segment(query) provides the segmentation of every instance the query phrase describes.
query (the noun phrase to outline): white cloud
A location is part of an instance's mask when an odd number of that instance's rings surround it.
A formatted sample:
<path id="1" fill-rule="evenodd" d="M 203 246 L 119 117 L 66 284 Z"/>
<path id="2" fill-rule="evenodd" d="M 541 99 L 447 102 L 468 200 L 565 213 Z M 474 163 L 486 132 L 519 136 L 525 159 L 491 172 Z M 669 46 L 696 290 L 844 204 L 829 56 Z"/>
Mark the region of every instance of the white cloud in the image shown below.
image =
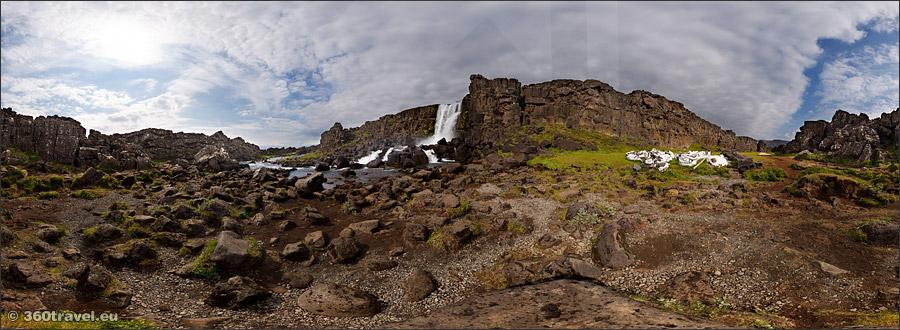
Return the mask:
<path id="1" fill-rule="evenodd" d="M 514 77 L 527 84 L 558 78 L 599 79 L 626 93 L 634 89 L 648 90 L 681 102 L 705 119 L 743 135 L 765 138 L 779 137 L 776 131 L 799 108 L 809 80 L 802 72 L 815 64 L 821 50 L 815 42 L 823 37 L 853 42 L 865 34 L 858 26 L 869 23 L 877 31 L 897 30 L 898 3 L 854 2 L 801 3 L 774 2 L 702 3 L 587 2 L 563 3 L 532 2 L 518 3 L 485 2 L 423 3 L 293 2 L 279 3 L 219 2 L 133 3 L 35 3 L 3 2 L 3 33 L 20 39 L 2 45 L 3 105 L 33 111 L 58 112 L 67 107 L 41 95 L 61 94 L 86 112 L 77 118 L 111 129 L 154 127 L 201 130 L 204 126 L 190 124 L 184 110 L 198 105 L 198 98 L 242 100 L 236 109 L 193 109 L 235 118 L 234 133 L 246 134 L 245 139 L 263 145 L 301 145 L 318 143 L 319 134 L 338 120 L 348 127 L 411 107 L 456 101 L 466 95 L 469 75 L 477 72 L 489 77 Z M 159 94 L 143 100 L 128 100 L 123 92 L 52 90 L 52 86 L 7 84 L 11 79 L 48 78 L 48 73 L 70 70 L 115 74 L 137 68 L 168 72 L 173 78 L 139 82 Z M 117 110 L 111 115 L 91 110 L 99 104 Z M 64 85 L 77 89 L 91 83 Z M 859 85 L 873 91 L 875 83 Z M 122 120 L 112 125 L 103 120 Z"/>
<path id="2" fill-rule="evenodd" d="M 829 112 L 839 108 L 856 113 L 866 113 L 871 116 L 895 110 L 900 104 L 900 73 L 898 67 L 900 60 L 898 53 L 899 44 L 882 44 L 874 47 L 867 46 L 859 50 L 842 54 L 834 60 L 825 64 L 820 76 L 821 86 L 816 92 L 821 98 L 820 104 Z"/>

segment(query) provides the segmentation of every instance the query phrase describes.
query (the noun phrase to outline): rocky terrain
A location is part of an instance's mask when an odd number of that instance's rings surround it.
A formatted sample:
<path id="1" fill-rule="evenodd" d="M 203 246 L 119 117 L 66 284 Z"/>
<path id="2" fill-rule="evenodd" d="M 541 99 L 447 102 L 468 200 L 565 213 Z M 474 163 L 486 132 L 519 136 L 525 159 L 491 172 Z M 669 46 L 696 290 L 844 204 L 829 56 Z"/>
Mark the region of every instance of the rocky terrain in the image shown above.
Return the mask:
<path id="1" fill-rule="evenodd" d="M 898 158 L 897 142 L 900 137 L 897 130 L 900 125 L 900 108 L 890 113 L 884 113 L 878 118 L 870 119 L 863 113 L 854 115 L 842 110 L 837 111 L 830 122 L 822 121 L 806 121 L 796 134 L 795 139 L 779 148 L 780 152 L 797 153 L 803 151 L 824 153 L 828 156 L 856 160 L 857 165 L 867 162 L 878 161 L 892 161 Z"/>
<path id="2" fill-rule="evenodd" d="M 810 155 L 760 153 L 758 142 L 725 131 L 695 116 L 678 103 L 644 92 L 618 93 L 595 81 L 556 81 L 522 87 L 512 79 L 488 80 L 476 75 L 464 100 L 458 139 L 396 150 L 366 167 L 348 160 L 369 150 L 413 143 L 427 133 L 435 106 L 419 108 L 346 130 L 339 125 L 324 133 L 318 149 L 282 149 L 277 153 L 306 153 L 317 168 L 300 177 L 290 170 L 252 169 L 237 160 L 276 155 L 238 139 L 149 129 L 127 134 L 84 136 L 84 129 L 74 120 L 58 117 L 26 117 L 4 109 L 2 169 L 2 310 L 115 311 L 126 320 L 96 327 L 249 328 L 727 328 L 897 327 L 898 323 L 900 168 L 895 159 L 862 167 Z M 650 146 L 723 150 L 732 164 L 727 167 L 673 165 L 664 172 L 624 158 L 624 151 Z M 95 148 L 108 162 L 79 161 L 87 148 Z M 425 149 L 457 162 L 428 164 Z M 182 152 L 163 151 L 159 139 L 184 147 Z M 391 120 L 405 122 L 403 134 L 392 134 Z M 3 317 L 3 327 L 34 327 L 38 325 L 13 322 Z M 56 136 L 56 143 L 36 143 L 35 136 Z M 642 129 L 617 130 L 625 122 Z"/>

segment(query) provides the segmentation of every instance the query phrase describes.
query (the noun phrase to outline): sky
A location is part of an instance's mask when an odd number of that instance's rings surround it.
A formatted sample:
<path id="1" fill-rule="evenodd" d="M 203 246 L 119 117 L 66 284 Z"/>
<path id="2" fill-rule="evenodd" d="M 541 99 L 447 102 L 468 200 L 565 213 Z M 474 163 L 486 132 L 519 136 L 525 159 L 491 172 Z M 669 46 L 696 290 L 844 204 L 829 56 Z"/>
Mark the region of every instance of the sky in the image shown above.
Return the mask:
<path id="1" fill-rule="evenodd" d="M 130 132 L 150 127 L 210 134 L 220 130 L 230 137 L 239 136 L 262 147 L 317 145 L 321 133 L 338 121 L 348 128 L 412 107 L 458 101 L 467 94 L 470 74 L 516 78 L 525 85 L 558 79 L 598 79 L 625 93 L 643 89 L 680 102 L 703 118 L 726 129 L 759 139 L 791 139 L 805 120 L 829 120 L 837 108 L 874 117 L 898 108 L 899 2 L 317 2 L 1 2 L 0 7 L 0 103 L 22 114 L 69 116 L 105 134 Z"/>

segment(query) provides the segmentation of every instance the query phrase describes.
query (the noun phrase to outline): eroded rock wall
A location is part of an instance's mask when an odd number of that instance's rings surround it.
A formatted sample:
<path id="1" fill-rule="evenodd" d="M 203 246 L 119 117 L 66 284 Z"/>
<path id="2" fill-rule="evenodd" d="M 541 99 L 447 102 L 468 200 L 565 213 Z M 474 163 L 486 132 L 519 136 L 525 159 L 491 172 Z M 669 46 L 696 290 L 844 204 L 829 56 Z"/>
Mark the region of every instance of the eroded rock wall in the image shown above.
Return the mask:
<path id="1" fill-rule="evenodd" d="M 883 113 L 877 118 L 871 119 L 865 114 L 851 114 L 843 110 L 836 111 L 830 123 L 824 120 L 812 121 L 806 121 L 793 140 L 775 150 L 793 154 L 804 150 L 824 152 L 831 156 L 842 158 L 856 159 L 858 164 L 871 160 L 887 160 L 890 156 L 889 150 L 897 150 L 900 127 L 900 108 L 889 113 Z"/>
<path id="2" fill-rule="evenodd" d="M 86 138 L 86 131 L 79 122 L 71 118 L 56 116 L 40 116 L 36 118 L 30 116 L 18 114 L 9 108 L 3 108 L 2 113 L 2 149 L 13 148 L 39 155 L 44 160 L 70 164 L 75 161 L 78 148 Z"/>
<path id="3" fill-rule="evenodd" d="M 433 134 L 434 126 L 438 104 L 404 110 L 396 114 L 386 115 L 374 121 L 368 121 L 359 127 L 351 128 L 344 128 L 340 123 L 336 123 L 333 127 L 322 133 L 318 150 L 338 154 L 359 157 L 371 150 L 396 146 L 413 144 Z"/>
<path id="4" fill-rule="evenodd" d="M 654 145 L 673 148 L 685 148 L 695 143 L 707 146 L 744 151 L 755 151 L 762 146 L 756 140 L 745 136 L 737 136 L 731 130 L 725 130 L 699 117 L 684 107 L 682 103 L 669 100 L 662 96 L 644 91 L 636 91 L 626 94 L 617 91 L 607 84 L 596 80 L 559 80 L 523 86 L 515 79 L 502 78 L 488 79 L 480 75 L 472 75 L 470 79 L 469 94 L 463 102 L 465 122 L 460 126 L 465 128 L 465 141 L 469 144 L 478 145 L 500 141 L 504 133 L 523 125 L 536 124 L 560 124 L 572 129 L 592 130 L 615 136 L 630 136 Z"/>

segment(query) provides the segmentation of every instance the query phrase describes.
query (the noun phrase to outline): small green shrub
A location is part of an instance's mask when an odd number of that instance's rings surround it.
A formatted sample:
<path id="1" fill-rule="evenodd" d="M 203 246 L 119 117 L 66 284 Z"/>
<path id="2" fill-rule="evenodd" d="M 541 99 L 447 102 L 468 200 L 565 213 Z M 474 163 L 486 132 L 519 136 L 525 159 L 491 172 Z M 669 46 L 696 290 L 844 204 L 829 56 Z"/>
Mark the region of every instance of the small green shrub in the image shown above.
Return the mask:
<path id="1" fill-rule="evenodd" d="M 19 183 L 20 187 L 27 193 L 31 193 L 33 191 L 37 192 L 50 190 L 50 186 L 46 180 L 33 177 L 28 177 Z"/>
<path id="2" fill-rule="evenodd" d="M 599 215 L 589 211 L 586 209 L 580 209 L 576 215 L 571 218 L 568 222 L 574 225 L 586 225 L 590 226 L 602 223 L 602 219 Z"/>
<path id="3" fill-rule="evenodd" d="M 764 169 L 759 169 L 755 170 L 747 171 L 743 173 L 743 178 L 748 180 L 755 181 L 766 181 L 777 182 L 782 180 L 787 177 L 786 173 L 782 169 L 774 168 L 766 168 Z"/>
<path id="4" fill-rule="evenodd" d="M 74 191 L 70 194 L 72 197 L 79 198 L 88 200 L 92 200 L 103 197 L 103 193 L 99 191 L 90 189 L 83 189 L 81 190 Z"/>
<path id="5" fill-rule="evenodd" d="M 354 214 L 358 212 L 350 201 L 344 201 L 346 202 L 342 203 L 341 208 L 342 212 L 346 214 Z"/>
<path id="6" fill-rule="evenodd" d="M 258 240 L 252 237 L 248 237 L 244 239 L 249 242 L 248 253 L 248 255 L 252 258 L 257 258 L 262 255 L 261 254 L 261 250 L 260 249 Z"/>

